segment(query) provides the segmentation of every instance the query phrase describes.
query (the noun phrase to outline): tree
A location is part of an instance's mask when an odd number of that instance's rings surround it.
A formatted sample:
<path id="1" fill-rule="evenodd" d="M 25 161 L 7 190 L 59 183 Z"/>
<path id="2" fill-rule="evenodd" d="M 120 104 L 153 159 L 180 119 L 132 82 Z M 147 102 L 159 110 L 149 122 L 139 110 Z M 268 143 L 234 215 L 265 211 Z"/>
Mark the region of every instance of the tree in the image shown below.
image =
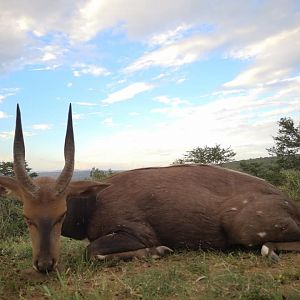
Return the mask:
<path id="1" fill-rule="evenodd" d="M 286 170 L 289 169 L 293 169 L 300 170 L 300 154 L 299 156 L 300 148 L 300 122 L 297 128 L 294 123 L 294 121 L 290 118 L 281 118 L 279 122 L 279 128 L 277 136 L 273 137 L 275 142 L 275 146 L 271 147 L 272 148 L 267 149 L 270 155 L 278 157 L 277 163 L 281 168 Z"/>
<path id="2" fill-rule="evenodd" d="M 173 162 L 173 164 L 196 163 L 211 164 L 222 165 L 227 162 L 233 161 L 233 157 L 237 154 L 230 148 L 232 147 L 225 148 L 221 148 L 221 145 L 218 144 L 213 147 L 210 147 L 206 146 L 202 148 L 201 147 L 197 147 L 186 153 L 182 159 L 178 159 Z"/>
<path id="3" fill-rule="evenodd" d="M 12 177 L 16 176 L 15 175 L 13 168 L 13 162 L 6 162 L 2 161 L 1 163 L 0 161 L 0 175 L 8 176 Z M 39 175 L 35 172 L 31 172 L 32 169 L 30 167 L 29 168 L 27 163 L 25 160 L 25 168 L 30 177 L 34 178 L 38 176 Z"/>
<path id="4" fill-rule="evenodd" d="M 109 177 L 113 175 L 115 173 L 110 169 L 106 170 L 108 171 L 101 170 L 97 168 L 93 167 L 91 171 L 90 172 L 90 179 L 91 179 L 95 181 L 102 181 Z"/>

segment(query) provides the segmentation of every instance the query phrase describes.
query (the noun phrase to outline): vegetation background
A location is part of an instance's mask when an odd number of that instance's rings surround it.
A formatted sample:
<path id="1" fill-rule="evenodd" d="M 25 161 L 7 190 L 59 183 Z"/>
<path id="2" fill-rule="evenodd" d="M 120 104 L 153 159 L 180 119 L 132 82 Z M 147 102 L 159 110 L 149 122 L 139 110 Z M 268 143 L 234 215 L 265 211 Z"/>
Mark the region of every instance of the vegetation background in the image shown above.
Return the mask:
<path id="1" fill-rule="evenodd" d="M 5 190 L 0 188 L 0 299 L 190 299 L 300 299 L 300 253 L 285 253 L 279 263 L 273 263 L 260 256 L 259 249 L 255 251 L 213 252 L 192 251 L 188 252 L 176 253 L 160 260 L 147 259 L 128 262 L 104 262 L 86 261 L 85 256 L 85 243 L 62 237 L 62 244 L 60 269 L 55 273 L 41 275 L 27 268 L 31 265 L 31 247 L 26 226 L 22 217 L 22 207 L 17 201 L 6 197 Z M 272 158 L 261 158 L 237 162 L 232 161 L 235 154 L 231 148 L 223 149 L 220 144 L 213 147 L 195 148 L 173 163 L 213 163 L 261 177 L 276 185 L 296 201 L 300 201 L 300 123 L 297 128 L 292 119 L 282 118 L 279 122 L 278 135 L 274 138 L 275 146 L 269 149 Z M 94 180 L 103 180 L 114 173 L 112 170 L 105 171 L 93 168 L 90 173 L 90 178 Z M 12 162 L 1 162 L 0 173 L 7 176 L 13 176 Z M 27 170 L 33 177 L 37 176 L 27 165 Z"/>

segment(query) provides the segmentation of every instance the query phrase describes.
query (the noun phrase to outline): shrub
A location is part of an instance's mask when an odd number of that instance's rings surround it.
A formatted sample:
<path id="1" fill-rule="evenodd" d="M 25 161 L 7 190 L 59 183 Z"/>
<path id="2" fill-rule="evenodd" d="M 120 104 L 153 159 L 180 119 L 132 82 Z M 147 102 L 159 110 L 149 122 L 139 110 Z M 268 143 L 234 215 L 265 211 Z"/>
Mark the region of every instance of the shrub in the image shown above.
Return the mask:
<path id="1" fill-rule="evenodd" d="M 283 184 L 281 187 L 282 190 L 288 194 L 290 198 L 294 199 L 296 201 L 300 201 L 300 171 L 298 170 L 286 170 L 281 172 L 284 176 L 284 179 Z"/>
<path id="2" fill-rule="evenodd" d="M 281 171 L 280 167 L 278 165 L 274 164 L 267 164 L 263 162 L 257 162 L 249 160 L 250 161 L 240 161 L 239 166 L 242 171 L 254 176 L 264 179 L 277 186 L 280 186 L 284 181 L 285 176 L 284 175 Z"/>
<path id="3" fill-rule="evenodd" d="M 202 147 L 197 147 L 189 151 L 187 151 L 183 158 L 176 159 L 172 164 L 174 165 L 181 164 L 191 163 L 196 164 L 209 164 L 222 165 L 233 160 L 233 158 L 236 154 L 231 148 L 231 147 L 226 148 L 222 148 L 220 144 L 216 144 L 218 145 L 211 147 L 206 146 L 201 148 Z"/>
<path id="4" fill-rule="evenodd" d="M 112 175 L 116 173 L 110 169 L 106 170 L 108 171 L 98 169 L 98 168 L 93 167 L 91 171 L 90 172 L 90 180 L 99 181 L 103 181 L 108 178 L 112 176 Z"/>

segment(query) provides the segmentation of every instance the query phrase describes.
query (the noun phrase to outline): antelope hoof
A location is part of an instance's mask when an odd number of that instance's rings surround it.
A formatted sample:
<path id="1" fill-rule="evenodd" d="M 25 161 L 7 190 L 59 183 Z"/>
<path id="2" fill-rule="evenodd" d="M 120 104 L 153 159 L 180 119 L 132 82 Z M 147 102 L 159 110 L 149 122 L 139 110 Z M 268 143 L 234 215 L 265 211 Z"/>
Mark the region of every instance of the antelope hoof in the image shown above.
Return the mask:
<path id="1" fill-rule="evenodd" d="M 152 257 L 153 259 L 157 259 L 166 255 L 174 252 L 173 250 L 165 246 L 159 246 L 151 249 L 150 247 L 151 258 Z"/>
<path id="2" fill-rule="evenodd" d="M 261 252 L 262 256 L 267 257 L 271 260 L 275 262 L 279 262 L 280 260 L 279 256 L 274 252 L 274 250 L 269 248 L 268 246 L 264 245 L 263 245 L 261 249 Z"/>
<path id="3" fill-rule="evenodd" d="M 159 246 L 155 248 L 157 249 L 156 250 L 158 254 L 162 256 L 173 253 L 174 251 L 168 247 L 164 246 Z"/>
<path id="4" fill-rule="evenodd" d="M 275 262 L 279 262 L 280 261 L 280 257 L 272 250 L 269 256 L 270 259 Z"/>
<path id="5" fill-rule="evenodd" d="M 94 259 L 101 261 L 105 261 L 107 257 L 107 255 L 96 255 L 91 258 Z"/>

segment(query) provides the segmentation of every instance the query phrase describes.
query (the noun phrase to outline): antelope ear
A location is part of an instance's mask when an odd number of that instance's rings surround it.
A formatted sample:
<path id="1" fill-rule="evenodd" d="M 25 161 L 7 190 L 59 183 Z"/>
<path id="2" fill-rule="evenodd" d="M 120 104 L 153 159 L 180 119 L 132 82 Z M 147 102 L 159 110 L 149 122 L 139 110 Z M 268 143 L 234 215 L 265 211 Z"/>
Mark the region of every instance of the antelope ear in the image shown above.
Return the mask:
<path id="1" fill-rule="evenodd" d="M 68 196 L 79 196 L 96 195 L 102 190 L 110 186 L 110 184 L 92 181 L 84 180 L 86 181 L 73 181 L 68 185 L 68 189 L 67 192 Z"/>
<path id="2" fill-rule="evenodd" d="M 22 195 L 21 190 L 16 179 L 11 177 L 4 176 L 0 176 L 0 196 L 15 196 L 18 200 L 22 202 Z"/>

